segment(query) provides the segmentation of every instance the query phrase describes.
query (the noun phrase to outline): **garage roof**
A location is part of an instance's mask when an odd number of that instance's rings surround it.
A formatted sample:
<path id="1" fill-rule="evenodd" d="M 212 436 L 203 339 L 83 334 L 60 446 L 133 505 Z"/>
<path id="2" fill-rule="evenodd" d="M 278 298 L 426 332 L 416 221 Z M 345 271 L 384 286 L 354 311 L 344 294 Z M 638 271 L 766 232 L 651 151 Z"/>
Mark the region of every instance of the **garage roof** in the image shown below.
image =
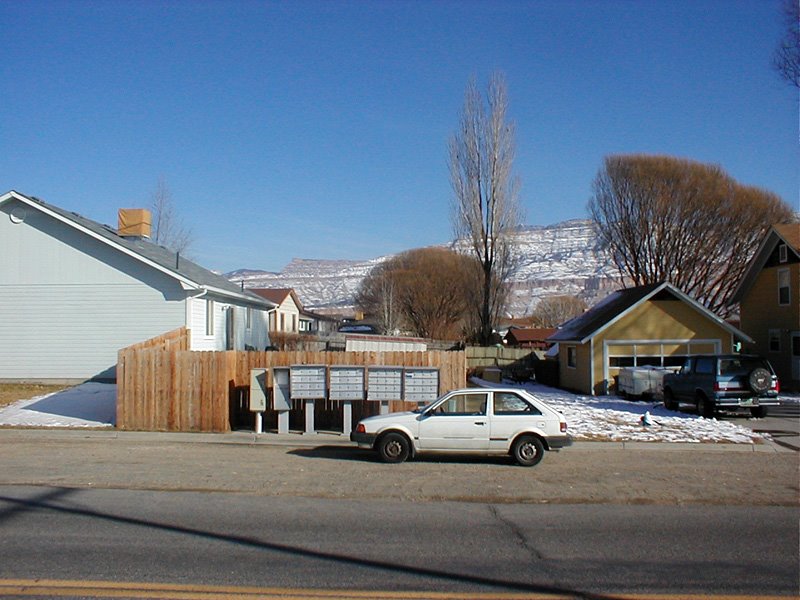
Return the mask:
<path id="1" fill-rule="evenodd" d="M 551 342 L 574 342 L 583 344 L 628 314 L 639 305 L 652 299 L 672 299 L 685 302 L 693 308 L 738 338 L 752 343 L 751 338 L 670 284 L 666 282 L 619 290 L 611 294 L 589 310 L 567 322 L 553 335 L 547 339 Z"/>

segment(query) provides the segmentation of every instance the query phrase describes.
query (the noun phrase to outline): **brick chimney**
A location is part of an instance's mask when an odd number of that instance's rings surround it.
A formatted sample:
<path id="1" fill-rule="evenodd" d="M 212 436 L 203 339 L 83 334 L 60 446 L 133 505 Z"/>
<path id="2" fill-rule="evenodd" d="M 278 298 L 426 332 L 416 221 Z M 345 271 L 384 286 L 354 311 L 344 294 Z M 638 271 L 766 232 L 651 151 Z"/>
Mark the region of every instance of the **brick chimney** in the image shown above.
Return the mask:
<path id="1" fill-rule="evenodd" d="M 119 209 L 118 214 L 118 234 L 122 237 L 144 238 L 149 239 L 151 236 L 151 224 L 152 220 L 150 211 L 146 209 Z"/>

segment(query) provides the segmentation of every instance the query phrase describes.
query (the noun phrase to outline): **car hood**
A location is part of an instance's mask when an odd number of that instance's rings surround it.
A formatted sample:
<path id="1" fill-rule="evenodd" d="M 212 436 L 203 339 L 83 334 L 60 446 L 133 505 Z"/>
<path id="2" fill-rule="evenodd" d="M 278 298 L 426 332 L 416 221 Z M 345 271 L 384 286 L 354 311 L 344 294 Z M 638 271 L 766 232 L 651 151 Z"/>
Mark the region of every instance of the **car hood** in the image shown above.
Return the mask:
<path id="1" fill-rule="evenodd" d="M 416 421 L 420 414 L 412 411 L 407 411 L 405 412 L 398 412 L 381 415 L 372 416 L 361 420 L 364 423 L 375 426 L 379 426 L 383 423 L 393 423 L 404 422 L 404 423 Z"/>

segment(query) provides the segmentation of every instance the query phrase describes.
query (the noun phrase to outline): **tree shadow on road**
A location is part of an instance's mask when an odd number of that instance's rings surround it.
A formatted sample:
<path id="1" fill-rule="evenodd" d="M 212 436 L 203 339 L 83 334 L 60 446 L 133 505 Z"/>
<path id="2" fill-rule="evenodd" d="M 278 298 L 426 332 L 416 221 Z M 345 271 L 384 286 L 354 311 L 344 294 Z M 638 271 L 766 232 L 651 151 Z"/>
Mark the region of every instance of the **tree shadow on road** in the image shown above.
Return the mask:
<path id="1" fill-rule="evenodd" d="M 217 541 L 266 552 L 276 552 L 295 557 L 326 561 L 338 564 L 343 568 L 354 567 L 370 569 L 384 577 L 388 572 L 455 583 L 489 587 L 494 590 L 514 591 L 535 594 L 547 594 L 587 600 L 611 600 L 611 596 L 582 592 L 557 586 L 515 581 L 510 581 L 466 573 L 452 573 L 433 568 L 413 567 L 387 561 L 364 558 L 340 553 L 317 551 L 291 545 L 265 541 L 256 537 L 223 534 L 174 524 L 141 519 L 76 506 L 70 498 L 80 490 L 65 488 L 49 488 L 30 498 L 16 498 L 8 496 L 0 496 L 0 503 L 7 505 L 0 510 L 0 523 L 26 512 L 57 513 L 91 518 L 113 523 L 169 532 L 204 540 Z M 476 594 L 464 593 L 465 598 Z"/>

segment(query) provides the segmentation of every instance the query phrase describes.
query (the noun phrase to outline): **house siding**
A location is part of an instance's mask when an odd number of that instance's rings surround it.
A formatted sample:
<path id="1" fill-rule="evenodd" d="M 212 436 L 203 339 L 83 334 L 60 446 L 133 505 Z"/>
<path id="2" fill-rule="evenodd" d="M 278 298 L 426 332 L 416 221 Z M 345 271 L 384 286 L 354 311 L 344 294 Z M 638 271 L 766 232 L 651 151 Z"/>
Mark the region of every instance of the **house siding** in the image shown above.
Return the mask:
<path id="1" fill-rule="evenodd" d="M 0 321 L 0 379 L 44 380 L 55 379 L 85 379 L 95 377 L 113 377 L 119 349 L 161 334 L 183 325 L 184 311 L 182 302 L 165 303 L 157 292 L 141 286 L 106 286 L 100 285 L 68 286 L 19 286 L 1 285 L 0 290 L 0 304 L 4 317 Z"/>
<path id="2" fill-rule="evenodd" d="M 225 288 L 228 284 L 197 265 L 165 266 L 166 250 L 145 243 L 127 244 L 113 229 L 11 191 L 0 202 L 0 330 L 0 380 L 79 380 L 95 377 L 113 377 L 119 349 L 185 326 L 191 329 L 192 349 L 224 350 L 230 336 L 234 349 L 264 348 L 269 344 L 265 302 Z M 215 299 L 214 335 L 205 336 L 205 304 L 194 295 L 206 295 Z M 225 314 L 233 315 L 233 335 L 227 336 Z M 252 306 L 251 327 L 247 327 L 247 305 Z"/>
<path id="3" fill-rule="evenodd" d="M 300 330 L 300 311 L 292 296 L 288 295 L 284 301 L 271 313 L 269 330 L 274 331 L 288 333 L 298 333 Z"/>
<path id="4" fill-rule="evenodd" d="M 230 349 L 243 350 L 248 347 L 263 351 L 269 344 L 267 328 L 268 311 L 254 308 L 251 314 L 251 327 L 247 329 L 247 307 L 229 304 L 222 298 L 211 295 L 189 299 L 190 313 L 190 349 L 200 351 L 217 351 L 229 349 L 227 324 L 231 310 L 233 315 L 233 329 L 234 337 Z M 206 309 L 208 300 L 213 300 L 214 320 L 214 332 L 212 336 L 206 335 Z"/>
<path id="5" fill-rule="evenodd" d="M 594 394 L 603 394 L 610 390 L 620 369 L 608 366 L 608 348 L 617 347 L 620 353 L 637 353 L 644 356 L 665 356 L 676 355 L 681 357 L 691 354 L 722 352 L 732 352 L 732 335 L 721 326 L 700 313 L 689 305 L 679 300 L 650 300 L 635 308 L 623 318 L 611 325 L 595 337 L 594 367 L 595 379 L 593 383 Z"/>
<path id="6" fill-rule="evenodd" d="M 796 377 L 798 369 L 792 369 L 792 335 L 800 335 L 800 263 L 770 266 L 761 271 L 740 303 L 741 327 L 756 343 L 748 349 L 769 359 L 776 371 L 780 380 L 782 389 L 789 390 L 800 390 L 800 378 Z M 790 304 L 780 306 L 778 294 L 778 271 L 788 268 L 790 288 Z M 780 351 L 771 351 L 769 344 L 769 330 L 776 330 L 780 340 Z"/>
<path id="7" fill-rule="evenodd" d="M 565 389 L 585 393 L 590 393 L 591 385 L 591 341 L 584 344 L 578 344 L 565 342 L 559 344 L 559 371 L 560 385 Z M 576 362 L 574 367 L 568 366 L 568 356 L 570 347 L 575 348 L 575 352 Z"/>
<path id="8" fill-rule="evenodd" d="M 16 202 L 3 204 L 0 214 L 0 304 L 2 311 L 0 322 L 0 379 L 46 380 L 51 379 L 80 379 L 112 375 L 118 349 L 185 325 L 184 293 L 177 282 L 157 272 L 44 214 Z M 11 219 L 9 213 L 16 208 L 25 210 L 25 218 L 21 223 Z"/>

